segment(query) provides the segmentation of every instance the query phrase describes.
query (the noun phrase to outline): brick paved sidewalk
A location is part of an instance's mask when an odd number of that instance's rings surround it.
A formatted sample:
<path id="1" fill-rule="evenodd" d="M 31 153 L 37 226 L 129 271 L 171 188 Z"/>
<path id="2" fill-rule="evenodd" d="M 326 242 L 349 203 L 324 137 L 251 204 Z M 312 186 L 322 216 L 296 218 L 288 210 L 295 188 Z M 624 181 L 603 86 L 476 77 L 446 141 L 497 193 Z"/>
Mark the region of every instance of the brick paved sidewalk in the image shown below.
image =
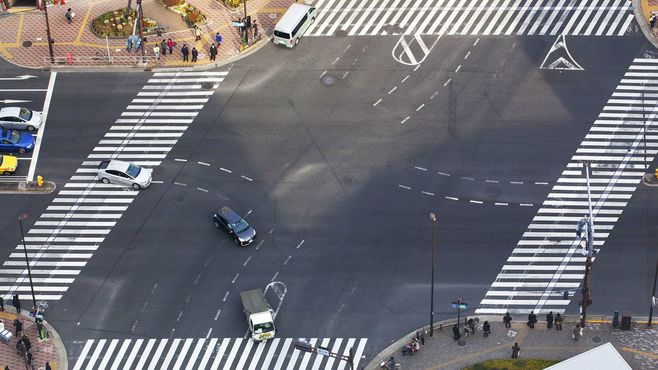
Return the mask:
<path id="1" fill-rule="evenodd" d="M 646 322 L 634 322 L 630 331 L 615 330 L 607 319 L 590 322 L 584 330 L 584 334 L 577 343 L 571 337 L 571 333 L 577 321 L 577 317 L 567 316 L 563 324 L 563 330 L 547 329 L 544 315 L 540 315 L 535 329 L 528 328 L 525 323 L 527 317 L 515 316 L 512 325 L 511 332 L 503 327 L 502 316 L 479 316 L 479 328 L 474 335 L 464 337 L 465 345 L 461 347 L 452 337 L 452 328 L 454 320 L 443 322 L 443 330 L 437 330 L 439 323 L 435 327 L 434 336 L 425 335 L 425 344 L 414 356 L 402 356 L 401 349 L 404 344 L 409 342 L 416 334 L 411 334 L 392 345 L 378 355 L 365 368 L 371 370 L 379 369 L 380 362 L 394 356 L 404 370 L 421 369 L 460 369 L 488 359 L 510 358 L 512 345 L 517 341 L 521 348 L 519 359 L 532 358 L 563 360 L 604 344 L 610 342 L 633 369 L 658 369 L 658 330 L 655 324 L 651 330 L 647 328 Z M 484 339 L 481 326 L 486 319 L 490 322 L 492 333 Z"/>
<path id="2" fill-rule="evenodd" d="M 5 305 L 6 311 L 0 311 L 0 319 L 4 325 L 5 329 L 15 333 L 13 323 L 14 319 L 19 318 L 23 325 L 23 334 L 28 337 L 32 345 L 31 351 L 33 355 L 33 359 L 34 369 L 44 369 L 47 361 L 49 362 L 53 370 L 67 368 L 67 358 L 63 343 L 60 338 L 51 326 L 46 323 L 45 326 L 48 336 L 43 340 L 39 339 L 35 323 L 33 318 L 28 316 L 26 311 L 23 311 L 21 316 L 17 316 L 13 307 Z M 17 354 L 16 345 L 21 336 L 12 336 L 8 344 L 0 343 L 0 369 L 4 369 L 6 365 L 11 369 L 25 369 L 25 363 L 23 357 Z"/>
<path id="3" fill-rule="evenodd" d="M 131 65 L 140 60 L 140 54 L 125 51 L 126 38 L 107 39 L 98 37 L 92 32 L 90 24 L 98 16 L 126 5 L 126 1 L 108 0 L 74 0 L 66 1 L 66 5 L 49 5 L 48 12 L 51 36 L 55 40 L 54 47 L 55 58 L 64 63 L 68 54 L 76 61 L 86 66 L 106 64 L 105 57 L 109 54 L 115 63 Z M 240 54 L 240 42 L 237 30 L 231 26 L 231 21 L 243 17 L 243 9 L 230 10 L 218 0 L 186 0 L 186 2 L 200 9 L 207 19 L 206 24 L 200 27 L 203 33 L 201 41 L 195 41 L 192 28 L 181 29 L 180 24 L 172 25 L 172 16 L 180 17 L 167 9 L 156 0 L 143 0 L 144 16 L 160 22 L 169 28 L 161 37 L 155 35 L 147 37 L 146 55 L 150 57 L 154 55 L 152 49 L 155 44 L 159 44 L 162 38 L 171 38 L 177 44 L 172 55 L 162 56 L 156 65 L 163 67 L 193 65 L 182 61 L 180 49 L 185 42 L 191 50 L 194 45 L 199 51 L 198 65 L 211 64 L 208 51 L 216 32 L 222 35 L 223 41 L 216 59 L 216 64 Z M 45 19 L 44 13 L 38 10 L 29 10 L 0 15 L 0 56 L 12 63 L 26 67 L 41 68 L 49 56 L 47 43 Z M 249 15 L 258 21 L 261 40 L 265 40 L 276 22 L 294 0 L 248 0 L 247 5 Z M 76 15 L 72 24 L 68 24 L 65 18 L 65 14 L 69 6 Z"/>

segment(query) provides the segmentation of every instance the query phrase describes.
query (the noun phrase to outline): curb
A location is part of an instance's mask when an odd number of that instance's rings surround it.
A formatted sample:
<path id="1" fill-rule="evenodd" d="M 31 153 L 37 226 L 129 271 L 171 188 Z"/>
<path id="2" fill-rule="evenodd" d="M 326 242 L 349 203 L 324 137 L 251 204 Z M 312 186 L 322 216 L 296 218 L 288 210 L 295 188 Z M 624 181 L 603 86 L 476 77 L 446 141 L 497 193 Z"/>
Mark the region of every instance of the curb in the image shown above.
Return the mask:
<path id="1" fill-rule="evenodd" d="M 38 187 L 38 186 L 36 181 L 23 181 L 19 182 L 0 182 L 0 194 L 23 194 L 28 193 L 45 194 L 49 194 L 55 191 L 57 187 L 55 183 L 50 181 L 44 181 L 42 187 Z"/>
<path id="2" fill-rule="evenodd" d="M 641 30 L 648 42 L 649 42 L 656 48 L 658 48 L 658 39 L 652 35 L 647 23 L 642 12 L 642 0 L 632 0 L 632 5 L 635 18 L 640 27 Z"/>
<path id="3" fill-rule="evenodd" d="M 417 331 L 424 331 L 427 339 L 430 326 L 428 325 L 412 331 L 402 337 L 375 355 L 363 369 L 368 370 L 376 370 L 381 369 L 380 365 L 382 361 L 386 360 L 400 351 L 403 346 L 411 341 L 415 336 Z M 464 320 L 469 317 L 478 317 L 481 322 L 487 321 L 494 322 L 500 322 L 502 315 L 465 315 L 460 320 Z M 612 323 L 612 317 L 605 315 L 589 315 L 588 323 Z M 443 328 L 448 328 L 458 321 L 454 318 L 433 323 L 435 331 L 439 331 Z M 637 316 L 639 317 L 633 317 L 632 322 L 636 324 L 648 324 L 648 317 Z M 576 322 L 580 320 L 580 315 L 563 315 L 565 322 Z"/>
<path id="4" fill-rule="evenodd" d="M 642 182 L 643 180 L 644 185 L 652 187 L 657 187 L 658 185 L 658 178 L 651 174 L 645 174 L 643 177 Z"/>

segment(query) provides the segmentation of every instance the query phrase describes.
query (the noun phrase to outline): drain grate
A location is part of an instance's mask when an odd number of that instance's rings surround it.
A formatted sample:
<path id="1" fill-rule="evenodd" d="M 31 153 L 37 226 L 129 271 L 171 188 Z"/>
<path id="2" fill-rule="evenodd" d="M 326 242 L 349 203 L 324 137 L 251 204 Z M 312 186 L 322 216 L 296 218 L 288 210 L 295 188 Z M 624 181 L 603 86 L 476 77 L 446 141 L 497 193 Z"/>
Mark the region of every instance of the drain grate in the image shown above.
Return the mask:
<path id="1" fill-rule="evenodd" d="M 212 90 L 213 86 L 213 83 L 211 82 L 205 82 L 201 84 L 202 89 L 207 90 Z"/>
<path id="2" fill-rule="evenodd" d="M 339 79 L 335 76 L 330 74 L 325 74 L 321 77 L 320 81 L 323 86 L 328 87 L 335 85 L 338 80 Z"/>
<path id="3" fill-rule="evenodd" d="M 348 35 L 347 31 L 343 30 L 337 30 L 334 35 L 338 38 L 343 38 L 347 36 Z"/>
<path id="4" fill-rule="evenodd" d="M 592 339 L 592 341 L 596 343 L 600 343 L 602 340 L 602 338 L 598 336 L 594 336 Z"/>
<path id="5" fill-rule="evenodd" d="M 24 41 L 22 44 L 22 46 L 28 48 L 26 47 L 31 47 L 33 43 L 32 42 L 32 41 L 27 40 L 29 41 Z"/>

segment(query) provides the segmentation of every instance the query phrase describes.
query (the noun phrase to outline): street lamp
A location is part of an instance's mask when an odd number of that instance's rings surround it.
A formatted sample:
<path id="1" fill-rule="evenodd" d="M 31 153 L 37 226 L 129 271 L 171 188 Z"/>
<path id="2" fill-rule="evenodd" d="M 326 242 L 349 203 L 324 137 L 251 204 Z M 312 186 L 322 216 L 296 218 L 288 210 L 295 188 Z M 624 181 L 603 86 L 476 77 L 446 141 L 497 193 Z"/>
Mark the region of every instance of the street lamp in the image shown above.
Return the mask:
<path id="1" fill-rule="evenodd" d="M 653 314 L 656 298 L 655 299 L 656 293 L 656 284 L 658 277 L 658 259 L 656 263 L 656 268 L 654 277 L 653 290 L 651 300 L 650 310 L 648 322 L 648 327 L 651 327 L 652 323 Z"/>
<path id="2" fill-rule="evenodd" d="M 434 309 L 434 291 L 435 269 L 435 252 L 436 226 L 437 218 L 436 213 L 430 212 L 429 217 L 432 222 L 432 255 L 431 284 L 431 292 L 430 313 L 431 311 L 430 320 L 430 336 L 433 336 Z"/>
<path id="3" fill-rule="evenodd" d="M 594 254 L 594 225 L 592 209 L 589 175 L 590 167 L 589 163 L 582 163 L 586 174 L 586 183 L 588 202 L 588 208 L 589 214 L 579 221 L 576 234 L 580 237 L 584 227 L 587 233 L 586 241 L 586 245 L 584 253 L 586 255 L 585 272 L 582 293 L 582 299 L 580 308 L 581 312 L 580 325 L 583 329 L 586 324 L 586 312 L 587 306 L 591 304 L 592 300 L 591 299 L 590 284 L 592 264 L 592 258 Z"/>
<path id="4" fill-rule="evenodd" d="M 33 302 L 33 309 L 36 309 L 37 306 L 36 301 L 33 284 L 30 265 L 28 257 L 27 249 L 26 247 L 22 221 L 28 217 L 27 213 L 22 213 L 18 218 L 20 227 L 25 256 L 26 263 L 28 274 L 31 291 Z"/>
<path id="5" fill-rule="evenodd" d="M 44 12 L 46 24 L 47 41 L 48 45 L 50 59 L 50 63 L 53 64 L 55 63 L 54 57 L 53 44 L 53 39 L 52 39 L 49 25 L 48 10 L 48 5 L 45 0 L 41 0 L 43 1 Z"/>

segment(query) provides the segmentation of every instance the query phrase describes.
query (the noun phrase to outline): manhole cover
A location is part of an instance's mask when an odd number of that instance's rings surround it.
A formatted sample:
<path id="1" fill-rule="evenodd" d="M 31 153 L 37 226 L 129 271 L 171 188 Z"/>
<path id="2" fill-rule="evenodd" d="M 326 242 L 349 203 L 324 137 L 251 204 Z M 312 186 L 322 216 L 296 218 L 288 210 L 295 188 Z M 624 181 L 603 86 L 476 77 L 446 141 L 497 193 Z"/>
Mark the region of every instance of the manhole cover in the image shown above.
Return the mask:
<path id="1" fill-rule="evenodd" d="M 336 83 L 338 79 L 336 76 L 330 74 L 326 74 L 321 77 L 321 84 L 326 87 L 328 87 L 332 86 Z"/>
<path id="2" fill-rule="evenodd" d="M 184 200 L 184 196 L 180 194 L 175 196 L 174 195 L 173 201 L 174 203 L 179 204 L 183 202 Z"/>
<path id="3" fill-rule="evenodd" d="M 30 47 L 32 46 L 32 42 L 28 40 L 29 41 L 24 41 L 22 44 L 23 47 Z"/>
<path id="4" fill-rule="evenodd" d="M 347 36 L 347 31 L 343 30 L 338 30 L 335 32 L 335 36 L 339 38 L 342 38 Z"/>
<path id="5" fill-rule="evenodd" d="M 592 341 L 596 343 L 600 343 L 602 341 L 601 337 L 597 336 L 594 336 L 592 339 Z"/>
<path id="6" fill-rule="evenodd" d="M 213 83 L 211 82 L 205 82 L 200 86 L 205 90 L 212 90 L 213 87 Z"/>
<path id="7" fill-rule="evenodd" d="M 353 184 L 353 177 L 349 175 L 345 175 L 347 176 L 343 176 L 343 184 L 348 186 Z"/>
<path id="8" fill-rule="evenodd" d="M 388 33 L 399 33 L 403 30 L 397 25 L 393 24 L 389 24 L 385 26 L 384 25 L 384 30 Z"/>
<path id="9" fill-rule="evenodd" d="M 460 340 L 457 342 L 459 346 L 465 346 L 466 344 L 467 343 L 463 340 Z"/>

